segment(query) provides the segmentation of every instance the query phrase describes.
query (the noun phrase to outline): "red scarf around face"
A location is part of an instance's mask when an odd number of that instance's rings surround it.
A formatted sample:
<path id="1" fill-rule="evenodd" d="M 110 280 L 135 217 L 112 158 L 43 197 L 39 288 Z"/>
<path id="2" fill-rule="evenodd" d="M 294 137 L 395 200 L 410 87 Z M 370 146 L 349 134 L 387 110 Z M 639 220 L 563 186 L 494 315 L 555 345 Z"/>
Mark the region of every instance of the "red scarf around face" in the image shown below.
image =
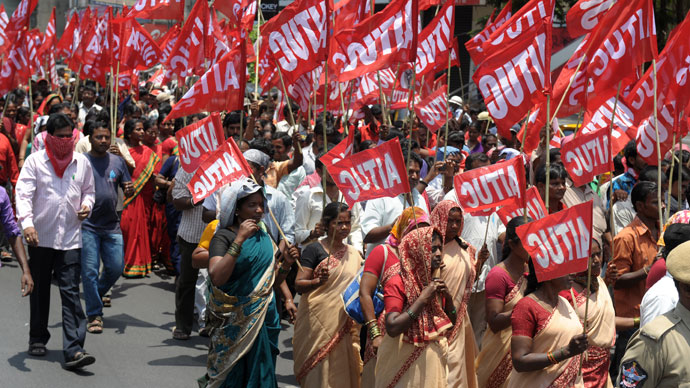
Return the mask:
<path id="1" fill-rule="evenodd" d="M 45 140 L 45 146 L 47 155 L 58 177 L 62 178 L 65 170 L 72 160 L 73 159 L 74 143 L 74 137 L 66 138 L 59 138 L 47 133 Z"/>

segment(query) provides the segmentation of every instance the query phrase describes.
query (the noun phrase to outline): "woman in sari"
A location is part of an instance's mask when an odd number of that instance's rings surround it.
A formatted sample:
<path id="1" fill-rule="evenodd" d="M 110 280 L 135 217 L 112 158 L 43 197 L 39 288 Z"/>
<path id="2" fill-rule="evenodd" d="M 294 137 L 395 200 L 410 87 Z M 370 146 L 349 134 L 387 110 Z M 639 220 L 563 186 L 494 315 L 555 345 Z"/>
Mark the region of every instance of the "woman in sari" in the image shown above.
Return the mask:
<path id="1" fill-rule="evenodd" d="M 530 218 L 520 216 L 512 219 L 506 226 L 506 233 L 501 262 L 491 269 L 486 279 L 486 319 L 489 330 L 485 331 L 482 341 L 482 348 L 475 362 L 479 387 L 489 388 L 506 387 L 508 383 L 508 378 L 513 368 L 510 349 L 512 332 L 511 323 L 512 311 L 519 300 L 523 297 L 526 286 L 525 274 L 528 268 L 529 255 L 524 248 L 516 232 L 518 226 L 531 222 Z"/>
<path id="2" fill-rule="evenodd" d="M 570 290 L 565 291 L 560 294 L 571 302 L 581 320 L 584 320 L 586 307 L 585 302 L 589 298 L 587 309 L 587 336 L 589 343 L 582 366 L 584 386 L 588 388 L 613 387 L 609 374 L 610 358 L 610 351 L 615 342 L 616 332 L 616 320 L 614 307 L 609 292 L 600 275 L 602 262 L 602 251 L 599 239 L 593 238 L 591 248 L 591 259 L 590 288 L 589 292 L 585 291 L 588 283 L 587 271 L 577 274 Z"/>
<path id="3" fill-rule="evenodd" d="M 149 148 L 140 144 L 141 139 L 144 135 L 144 128 L 142 120 L 128 120 L 124 127 L 124 138 L 128 145 L 130 154 L 135 161 L 136 167 L 132 173 L 134 188 L 133 196 L 126 198 L 123 205 L 123 210 L 121 218 L 121 226 L 125 248 L 125 267 L 122 276 L 129 277 L 144 277 L 151 271 L 151 255 L 149 231 L 149 223 L 150 213 L 153 206 L 153 198 L 155 174 L 160 170 L 160 158 Z"/>
<path id="4" fill-rule="evenodd" d="M 360 356 L 359 333 L 360 327 L 346 314 L 342 304 L 341 294 L 357 275 L 362 263 L 362 257 L 356 248 L 342 243 L 349 235 L 351 227 L 351 214 L 346 203 L 332 202 L 325 207 L 321 222 L 327 229 L 325 237 L 305 247 L 300 260 L 303 270 L 298 272 L 294 288 L 303 295 L 298 307 L 293 336 L 294 364 L 294 372 L 297 380 L 302 387 L 359 387 L 362 364 Z"/>
<path id="5" fill-rule="evenodd" d="M 583 327 L 575 311 L 568 301 L 558 294 L 570 288 L 570 276 L 565 276 L 538 283 L 532 259 L 530 259 L 525 295 L 514 308 L 511 317 L 512 334 L 511 349 L 513 369 L 509 377 L 508 387 L 522 388 L 527 387 L 541 388 L 552 387 L 584 387 L 582 378 L 579 374 L 580 356 L 588 347 L 587 335 L 582 333 Z"/>
<path id="6" fill-rule="evenodd" d="M 246 178 L 233 183 L 223 194 L 220 201 L 221 209 L 218 228 L 210 242 L 209 253 L 209 275 L 210 279 L 206 326 L 211 333 L 206 375 L 198 380 L 199 387 L 238 387 L 259 388 L 276 386 L 275 366 L 278 350 L 277 332 L 281 329 L 273 291 L 274 284 L 281 284 L 298 254 L 293 246 L 289 249 L 289 257 L 276 266 L 274 256 L 276 248 L 268 234 L 265 226 L 261 220 L 267 205 L 261 187 Z"/>
<path id="7" fill-rule="evenodd" d="M 446 284 L 454 302 L 454 306 L 457 316 L 454 326 L 448 333 L 448 387 L 477 388 L 477 383 L 474 360 L 478 350 L 475 340 L 474 333 L 467 310 L 467 305 L 476 274 L 476 268 L 475 249 L 459 237 L 463 226 L 463 211 L 455 201 L 445 200 L 440 202 L 432 212 L 431 217 L 432 226 L 439 231 L 443 240 L 443 249 L 441 278 Z"/>
<path id="8" fill-rule="evenodd" d="M 375 387 L 423 387 L 428 388 L 447 387 L 447 363 L 448 341 L 446 336 L 453 327 L 457 314 L 453 300 L 443 280 L 435 276 L 441 265 L 443 243 L 441 235 L 430 226 L 413 230 L 403 238 L 399 248 L 401 254 L 400 261 L 401 273 L 390 278 L 384 289 L 384 300 L 386 312 L 386 334 L 378 350 Z"/>
<path id="9" fill-rule="evenodd" d="M 385 335 L 385 310 L 376 317 L 373 302 L 373 296 L 378 284 L 383 288 L 388 280 L 394 275 L 400 273 L 399 246 L 400 242 L 405 235 L 416 228 L 429 226 L 429 217 L 420 207 L 409 207 L 404 209 L 401 215 L 396 221 L 385 243 L 374 248 L 365 261 L 363 273 L 360 283 L 360 301 L 365 321 L 365 326 L 368 336 L 366 343 L 363 362 L 362 381 L 362 387 L 372 387 L 375 381 L 376 353 Z"/>
<path id="10" fill-rule="evenodd" d="M 163 264 L 169 271 L 174 269 L 170 260 L 170 240 L 167 233 L 167 227 L 165 209 L 165 192 L 154 183 L 154 193 L 152 197 L 152 207 L 150 211 L 149 227 L 150 239 L 151 253 L 154 269 L 158 269 L 159 265 Z M 155 152 L 158 158 L 161 159 L 160 165 L 163 166 L 162 157 L 162 149 L 161 144 L 157 144 L 158 138 L 158 125 L 155 120 L 149 119 L 143 122 L 144 126 L 144 135 L 142 138 L 142 144 Z M 159 190 L 159 194 L 154 194 Z"/>

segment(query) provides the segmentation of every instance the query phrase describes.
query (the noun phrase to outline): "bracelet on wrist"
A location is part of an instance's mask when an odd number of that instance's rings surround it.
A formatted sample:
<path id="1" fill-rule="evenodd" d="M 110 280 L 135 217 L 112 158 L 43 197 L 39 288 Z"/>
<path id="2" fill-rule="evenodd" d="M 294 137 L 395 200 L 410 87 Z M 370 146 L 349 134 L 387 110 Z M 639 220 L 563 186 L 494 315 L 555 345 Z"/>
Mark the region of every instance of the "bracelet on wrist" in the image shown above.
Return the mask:
<path id="1" fill-rule="evenodd" d="M 377 337 L 381 336 L 381 332 L 378 326 L 372 326 L 369 330 L 369 336 L 370 340 L 374 340 Z"/>
<path id="2" fill-rule="evenodd" d="M 633 319 L 634 325 L 635 328 L 639 328 L 640 326 L 640 317 L 636 317 Z"/>
<path id="3" fill-rule="evenodd" d="M 241 253 L 241 245 L 236 242 L 233 242 L 230 246 L 226 253 L 232 256 L 239 257 L 239 256 Z"/>
<path id="4" fill-rule="evenodd" d="M 428 186 L 428 183 L 423 180 L 421 180 L 418 182 L 424 185 L 424 186 Z"/>
<path id="5" fill-rule="evenodd" d="M 410 309 L 408 309 L 407 312 L 408 316 L 413 320 L 416 320 L 418 317 L 419 316 Z"/>
<path id="6" fill-rule="evenodd" d="M 376 323 L 377 321 L 376 319 L 372 319 L 364 323 L 365 327 L 369 328 L 369 327 L 372 323 Z"/>

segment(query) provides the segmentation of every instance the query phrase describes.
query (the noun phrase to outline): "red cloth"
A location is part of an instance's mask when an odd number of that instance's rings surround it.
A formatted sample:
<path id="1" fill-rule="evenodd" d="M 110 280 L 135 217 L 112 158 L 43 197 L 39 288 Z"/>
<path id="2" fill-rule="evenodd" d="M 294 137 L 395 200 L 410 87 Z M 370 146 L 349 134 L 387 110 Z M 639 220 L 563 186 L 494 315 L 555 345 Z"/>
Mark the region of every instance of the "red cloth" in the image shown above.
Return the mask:
<path id="1" fill-rule="evenodd" d="M 385 310 L 387 313 L 396 312 L 401 313 L 405 304 L 406 298 L 402 278 L 398 275 L 393 275 L 384 286 L 384 300 Z"/>
<path id="2" fill-rule="evenodd" d="M 486 278 L 485 283 L 486 299 L 496 299 L 504 301 L 506 297 L 516 285 L 505 269 L 497 266 L 491 269 Z"/>
<path id="3" fill-rule="evenodd" d="M 533 338 L 539 330 L 543 329 L 547 322 L 551 314 L 543 307 L 540 304 L 530 297 L 524 297 L 518 302 L 513 310 L 511 317 L 511 322 L 513 334 L 515 336 L 524 336 Z"/>
<path id="4" fill-rule="evenodd" d="M 21 144 L 22 141 L 28 128 L 28 126 L 19 123 L 15 125 L 14 131 L 14 135 L 17 142 Z"/>
<path id="5" fill-rule="evenodd" d="M 62 178 L 67 166 L 72 162 L 75 140 L 74 136 L 69 138 L 60 138 L 47 133 L 46 132 L 45 143 L 45 149 L 50 162 L 56 174 L 60 178 Z"/>
<path id="6" fill-rule="evenodd" d="M 161 143 L 162 149 L 162 154 L 164 155 L 171 156 L 173 153 L 174 148 L 178 145 L 177 141 L 175 137 L 171 136 L 165 140 Z"/>
<path id="7" fill-rule="evenodd" d="M 0 136 L 0 183 L 5 183 L 9 181 L 15 188 L 19 176 L 19 172 L 14 152 L 8 138 L 4 134 Z"/>
<path id="8" fill-rule="evenodd" d="M 361 140 L 362 142 L 368 140 L 370 140 L 376 143 L 379 141 L 378 128 L 376 125 L 376 129 L 371 129 L 372 124 L 368 124 L 361 127 L 360 126 Z"/>
<path id="9" fill-rule="evenodd" d="M 654 284 L 664 277 L 667 271 L 665 260 L 660 258 L 651 267 L 647 276 L 646 283 L 646 289 L 650 289 Z"/>
<path id="10" fill-rule="evenodd" d="M 399 262 L 399 258 L 395 255 L 393 251 L 384 244 L 382 244 L 374 248 L 369 255 L 365 261 L 364 272 L 368 272 L 374 275 L 378 278 L 380 278 L 382 273 L 381 270 L 384 264 L 385 253 L 383 249 L 388 249 L 388 256 L 385 262 L 385 267 L 384 272 L 393 265 Z"/>

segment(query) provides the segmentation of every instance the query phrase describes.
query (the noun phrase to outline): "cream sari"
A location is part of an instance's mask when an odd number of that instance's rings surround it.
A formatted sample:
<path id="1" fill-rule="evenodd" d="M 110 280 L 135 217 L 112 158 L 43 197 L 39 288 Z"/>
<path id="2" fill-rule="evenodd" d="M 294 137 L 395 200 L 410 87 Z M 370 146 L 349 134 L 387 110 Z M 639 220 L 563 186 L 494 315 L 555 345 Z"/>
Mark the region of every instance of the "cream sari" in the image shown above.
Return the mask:
<path id="1" fill-rule="evenodd" d="M 294 329 L 293 345 L 294 355 L 294 371 L 297 381 L 304 387 L 347 387 L 356 388 L 360 386 L 360 376 L 362 365 L 360 354 L 359 335 L 360 327 L 344 311 L 341 295 L 357 274 L 362 264 L 361 254 L 354 248 L 348 245 L 345 249 L 330 256 L 322 261 L 314 270 L 327 265 L 330 273 L 327 282 L 311 292 L 302 295 L 298 308 Z"/>
<path id="2" fill-rule="evenodd" d="M 467 310 L 467 306 L 475 276 L 475 249 L 469 245 L 467 250 L 461 248 L 456 239 L 444 246 L 443 262 L 446 266 L 441 272 L 441 277 L 445 282 L 452 297 L 457 314 L 456 322 L 449 335 L 448 356 L 447 362 L 448 370 L 448 387 L 477 388 L 477 381 L 474 361 L 478 350 L 476 344 L 472 327 Z"/>
<path id="3" fill-rule="evenodd" d="M 532 353 L 545 353 L 559 349 L 568 345 L 573 336 L 581 334 L 583 330 L 576 312 L 568 301 L 559 295 L 557 305 L 551 313 L 546 324 L 533 338 Z M 573 387 L 584 388 L 582 376 L 578 376 L 580 359 L 580 355 L 564 360 L 557 364 L 549 366 L 541 370 L 529 372 L 517 372 L 514 367 L 509 377 L 508 388 L 522 388 L 526 387 L 535 388 L 558 388 Z"/>
<path id="4" fill-rule="evenodd" d="M 610 350 L 615 342 L 616 333 L 615 328 L 615 310 L 607 288 L 600 276 L 595 277 L 599 283 L 598 291 L 590 296 L 587 313 L 587 333 L 590 346 L 584 354 L 585 359 L 583 363 L 583 377 L 585 387 L 613 387 L 609 374 Z M 586 290 L 575 297 L 576 305 L 575 310 L 582 321 L 585 316 Z"/>
<path id="5" fill-rule="evenodd" d="M 512 328 L 508 327 L 495 334 L 491 329 L 486 330 L 482 342 L 482 349 L 476 360 L 475 364 L 479 386 L 487 388 L 507 387 L 508 377 L 512 371 L 511 346 Z M 504 299 L 504 305 L 502 313 L 512 311 L 519 300 L 523 297 L 526 286 L 526 280 L 524 276 L 521 276 L 517 283 Z"/>

